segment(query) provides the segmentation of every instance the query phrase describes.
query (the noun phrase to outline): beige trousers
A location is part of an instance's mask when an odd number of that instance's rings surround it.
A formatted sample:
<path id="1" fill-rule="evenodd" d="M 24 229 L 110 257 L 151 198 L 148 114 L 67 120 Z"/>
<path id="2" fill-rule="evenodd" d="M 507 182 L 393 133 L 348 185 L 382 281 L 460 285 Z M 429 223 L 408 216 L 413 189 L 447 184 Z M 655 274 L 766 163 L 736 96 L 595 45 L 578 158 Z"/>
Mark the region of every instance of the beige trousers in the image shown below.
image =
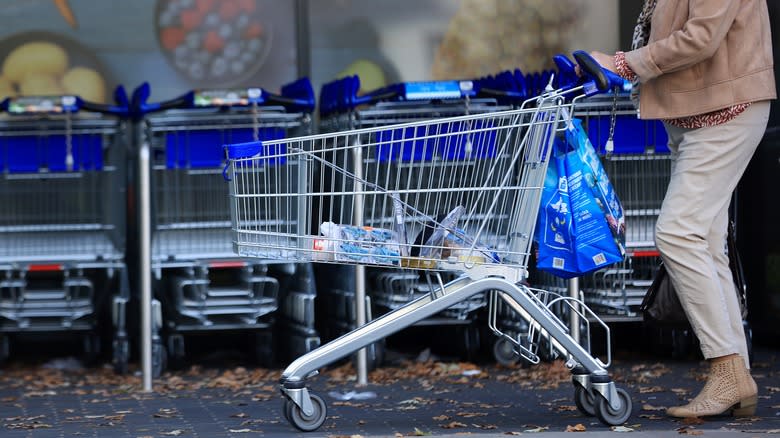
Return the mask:
<path id="1" fill-rule="evenodd" d="M 656 243 L 685 312 L 700 343 L 703 356 L 708 359 L 735 353 L 742 355 L 749 369 L 747 347 L 740 309 L 725 249 L 728 219 L 728 209 L 732 195 L 763 135 L 767 124 L 770 106 L 769 101 L 755 102 L 744 112 L 726 124 L 698 129 L 685 129 L 665 124 L 672 153 L 672 173 L 656 227 Z"/>

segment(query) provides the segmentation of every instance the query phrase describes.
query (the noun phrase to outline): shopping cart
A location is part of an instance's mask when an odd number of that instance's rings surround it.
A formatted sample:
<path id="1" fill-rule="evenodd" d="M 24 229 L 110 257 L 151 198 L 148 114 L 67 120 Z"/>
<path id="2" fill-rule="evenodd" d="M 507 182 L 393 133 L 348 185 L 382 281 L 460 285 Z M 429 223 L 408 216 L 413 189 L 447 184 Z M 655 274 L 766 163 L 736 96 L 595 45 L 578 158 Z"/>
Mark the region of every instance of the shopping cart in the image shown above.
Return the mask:
<path id="1" fill-rule="evenodd" d="M 273 332 L 280 301 L 286 305 L 290 330 L 296 329 L 285 343 L 299 342 L 307 346 L 300 348 L 289 345 L 296 353 L 317 346 L 319 341 L 313 329 L 313 320 L 301 320 L 312 315 L 314 289 L 280 291 L 280 277 L 311 275 L 309 266 L 278 266 L 263 260 L 237 258 L 230 244 L 230 221 L 226 186 L 220 184 L 224 161 L 221 145 L 238 142 L 280 139 L 293 134 L 302 135 L 309 132 L 314 99 L 308 78 L 283 86 L 281 96 L 256 88 L 237 90 L 200 90 L 161 105 L 144 104 L 145 137 L 151 145 L 151 220 L 152 226 L 151 247 L 152 267 L 156 280 L 155 294 L 162 306 L 161 326 L 165 348 L 159 349 L 161 356 L 167 354 L 170 365 L 179 366 L 185 356 L 185 335 L 232 331 L 250 333 L 253 353 L 259 363 L 268 366 L 273 364 L 277 350 L 274 345 Z M 140 90 L 136 93 L 148 96 L 148 90 Z M 145 98 L 139 96 L 136 100 L 145 102 Z"/>
<path id="2" fill-rule="evenodd" d="M 296 359 L 282 374 L 281 389 L 285 398 L 284 415 L 294 426 L 303 431 L 314 431 L 326 420 L 325 400 L 307 390 L 306 379 L 316 374 L 319 369 L 393 333 L 417 323 L 475 295 L 488 292 L 490 302 L 503 301 L 525 318 L 531 327 L 527 346 L 507 337 L 526 358 L 537 363 L 536 345 L 544 337 L 567 359 L 566 364 L 572 370 L 576 402 L 581 411 L 611 425 L 624 423 L 632 412 L 629 393 L 616 387 L 605 370 L 611 361 L 608 327 L 581 301 L 528 287 L 523 283 L 547 165 L 556 131 L 564 131 L 573 100 L 565 100 L 566 95 L 593 94 L 624 82 L 606 73 L 587 54 L 578 51 L 575 55 L 592 80 L 572 88 L 549 91 L 513 110 L 361 129 L 280 140 L 232 145 L 226 148 L 234 250 L 241 256 L 294 261 L 316 261 L 336 264 L 390 267 L 429 271 L 437 280 L 428 293 Z M 560 306 L 602 326 L 607 334 L 606 363 L 592 356 L 588 344 L 582 345 L 569 336 L 569 330 L 553 310 Z M 311 180 L 322 179 L 327 174 L 340 183 L 325 190 L 312 190 Z M 416 156 L 425 157 L 430 164 L 424 173 L 410 171 L 409 161 Z M 440 272 L 458 272 L 462 275 L 444 285 Z M 477 152 L 468 164 L 457 159 L 468 149 Z M 325 200 L 340 209 L 311 209 Z M 427 227 L 431 233 L 419 240 L 410 238 Z M 489 320 L 492 329 L 498 331 L 493 317 Z"/>
<path id="3" fill-rule="evenodd" d="M 525 89 L 517 86 L 516 76 L 525 79 L 518 70 L 476 80 L 415 82 L 397 83 L 359 95 L 360 82 L 357 76 L 346 77 L 323 85 L 320 101 L 320 126 L 322 132 L 338 132 L 355 129 L 387 126 L 402 123 L 507 110 L 522 103 L 526 95 Z M 379 315 L 392 311 L 425 294 L 430 287 L 425 276 L 404 273 L 384 268 L 371 268 L 365 272 L 367 321 L 371 319 L 370 314 Z M 462 336 L 461 349 L 467 358 L 472 358 L 480 351 L 482 335 L 478 311 L 488 304 L 483 294 L 472 297 L 420 322 L 417 326 L 435 326 L 454 330 Z M 344 275 L 337 281 L 318 279 L 324 285 L 319 290 L 330 297 L 321 304 L 331 327 L 324 328 L 334 337 L 354 328 L 357 320 L 355 308 L 356 293 L 352 276 Z M 412 180 L 428 173 L 432 161 L 424 154 L 412 155 L 404 159 L 407 173 Z M 450 159 L 455 168 L 463 168 L 472 161 L 479 152 L 464 149 Z M 381 342 L 368 348 L 368 363 L 371 368 L 382 362 L 384 348 Z M 385 160 L 375 163 L 380 172 L 388 172 L 386 168 L 394 165 L 394 160 Z M 484 168 L 479 168 L 468 174 L 462 174 L 463 178 L 480 179 Z M 387 130 L 383 136 L 398 136 L 404 134 L 399 131 Z M 453 125 L 442 129 L 461 129 L 455 121 Z M 325 185 L 339 182 L 324 181 Z M 328 273 L 333 272 L 333 267 L 328 267 Z M 460 160 L 461 166 L 454 165 Z"/>
<path id="4" fill-rule="evenodd" d="M 95 359 L 100 351 L 101 335 L 113 327 L 113 360 L 117 372 L 126 372 L 129 351 L 125 323 L 125 309 L 130 295 L 125 260 L 125 153 L 128 146 L 125 117 L 128 113 L 127 98 L 121 86 L 116 93 L 118 104 L 114 106 L 91 103 L 74 96 L 8 98 L 2 104 L 4 114 L 0 123 L 0 203 L 3 207 L 0 218 L 0 362 L 10 354 L 9 337 L 25 337 L 36 334 L 52 337 L 59 333 L 82 336 L 87 360 Z"/>

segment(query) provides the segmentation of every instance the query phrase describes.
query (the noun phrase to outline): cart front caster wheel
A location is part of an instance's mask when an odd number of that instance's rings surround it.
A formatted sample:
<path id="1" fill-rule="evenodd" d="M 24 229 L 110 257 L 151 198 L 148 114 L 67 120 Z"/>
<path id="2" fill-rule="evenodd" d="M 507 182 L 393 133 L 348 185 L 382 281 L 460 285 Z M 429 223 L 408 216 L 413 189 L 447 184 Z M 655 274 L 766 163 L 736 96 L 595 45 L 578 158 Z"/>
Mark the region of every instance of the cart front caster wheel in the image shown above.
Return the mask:
<path id="1" fill-rule="evenodd" d="M 307 415 L 302 412 L 301 408 L 291 401 L 287 401 L 285 407 L 285 411 L 292 425 L 304 432 L 310 432 L 319 428 L 323 423 L 326 417 L 327 411 L 326 404 L 322 398 L 314 394 L 309 393 L 313 406 L 313 414 Z"/>
<path id="2" fill-rule="evenodd" d="M 620 402 L 620 406 L 617 410 L 613 410 L 608 401 L 604 397 L 594 395 L 597 400 L 596 411 L 596 415 L 603 424 L 610 426 L 616 426 L 624 424 L 629 418 L 632 413 L 632 402 L 628 392 L 621 388 L 617 389 L 618 398 Z"/>
<path id="3" fill-rule="evenodd" d="M 575 386 L 574 401 L 576 406 L 580 413 L 587 416 L 594 417 L 597 415 L 597 410 L 595 396 L 591 391 L 577 384 Z"/>
<path id="4" fill-rule="evenodd" d="M 296 406 L 294 402 L 290 399 L 285 397 L 283 403 L 282 412 L 284 417 L 288 422 L 292 424 L 291 413 L 292 409 Z"/>

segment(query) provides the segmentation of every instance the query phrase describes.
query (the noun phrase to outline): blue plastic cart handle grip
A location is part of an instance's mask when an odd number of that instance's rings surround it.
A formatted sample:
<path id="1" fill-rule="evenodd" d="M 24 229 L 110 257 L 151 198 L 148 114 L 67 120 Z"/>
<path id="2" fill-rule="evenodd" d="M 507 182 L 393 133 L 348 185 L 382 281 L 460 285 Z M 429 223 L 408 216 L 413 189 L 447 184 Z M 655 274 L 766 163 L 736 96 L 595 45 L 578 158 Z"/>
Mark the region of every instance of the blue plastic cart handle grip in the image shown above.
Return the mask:
<path id="1" fill-rule="evenodd" d="M 613 89 L 617 89 L 623 91 L 629 91 L 631 88 L 631 83 L 625 80 L 618 75 L 602 67 L 598 63 L 594 58 L 584 51 L 579 51 L 573 52 L 573 56 L 579 65 L 583 72 L 590 80 L 583 84 L 585 88 L 584 92 L 586 96 L 590 96 L 601 93 L 607 92 Z"/>

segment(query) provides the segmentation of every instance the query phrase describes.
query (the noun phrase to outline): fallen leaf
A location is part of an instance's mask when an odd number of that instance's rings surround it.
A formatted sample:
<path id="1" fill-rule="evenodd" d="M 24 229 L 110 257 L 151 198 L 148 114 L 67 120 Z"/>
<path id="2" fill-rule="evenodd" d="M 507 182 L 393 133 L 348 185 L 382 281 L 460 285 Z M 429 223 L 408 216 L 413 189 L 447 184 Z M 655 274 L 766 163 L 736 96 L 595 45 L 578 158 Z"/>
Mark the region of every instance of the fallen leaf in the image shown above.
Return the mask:
<path id="1" fill-rule="evenodd" d="M 573 426 L 569 425 L 567 425 L 565 432 L 582 432 L 586 431 L 586 427 L 583 424 L 579 423 Z"/>
<path id="2" fill-rule="evenodd" d="M 160 408 L 157 413 L 153 413 L 153 417 L 158 418 L 174 418 L 178 416 L 179 414 L 176 408 Z"/>
<path id="3" fill-rule="evenodd" d="M 780 387 L 773 387 L 769 386 L 765 388 L 771 393 L 778 392 L 780 392 Z"/>
<path id="4" fill-rule="evenodd" d="M 438 421 L 444 421 L 449 420 L 452 418 L 446 415 L 440 415 L 438 416 L 432 417 L 433 420 Z"/>
<path id="5" fill-rule="evenodd" d="M 556 408 L 556 411 L 561 412 L 577 411 L 577 410 L 576 406 L 572 405 L 561 405 Z"/>
<path id="6" fill-rule="evenodd" d="M 229 417 L 234 418 L 246 418 L 249 416 L 245 413 L 235 413 L 237 414 L 233 414 Z"/>
<path id="7" fill-rule="evenodd" d="M 464 428 L 468 426 L 467 425 L 463 423 L 457 421 L 453 421 L 451 422 L 440 426 L 445 429 Z"/>
<path id="8" fill-rule="evenodd" d="M 538 427 L 530 429 L 525 430 L 524 432 L 531 433 L 537 433 L 542 432 L 549 429 L 549 427 L 539 426 Z"/>
<path id="9" fill-rule="evenodd" d="M 412 435 L 415 436 L 427 436 L 431 435 L 431 433 L 420 430 L 420 429 L 415 427 L 414 431 Z"/>
<path id="10" fill-rule="evenodd" d="M 658 415 L 650 414 L 640 414 L 639 417 L 651 420 L 660 420 L 665 418 L 663 417 Z"/>
<path id="11" fill-rule="evenodd" d="M 168 432 L 161 432 L 161 435 L 172 436 L 179 436 L 183 434 L 184 432 L 185 431 L 180 429 L 176 429 Z"/>
<path id="12" fill-rule="evenodd" d="M 472 425 L 473 427 L 485 430 L 493 430 L 498 428 L 498 426 L 491 424 L 476 424 L 472 423 Z"/>
<path id="13" fill-rule="evenodd" d="M 455 415 L 462 417 L 467 418 L 479 417 L 488 415 L 488 413 L 476 412 L 460 412 Z"/>
<path id="14" fill-rule="evenodd" d="M 229 429 L 229 432 L 234 433 L 249 433 L 253 431 L 250 429 Z"/>
<path id="15" fill-rule="evenodd" d="M 661 411 L 666 409 L 666 407 L 661 407 L 655 406 L 648 404 L 643 404 L 642 406 L 642 410 L 645 411 Z"/>
<path id="16" fill-rule="evenodd" d="M 629 427 L 621 426 L 614 426 L 610 429 L 614 432 L 633 432 L 635 429 Z"/>
<path id="17" fill-rule="evenodd" d="M 506 432 L 503 434 L 508 435 L 515 436 L 519 436 L 523 434 L 522 432 L 510 431 L 511 432 Z"/>
<path id="18" fill-rule="evenodd" d="M 662 392 L 666 390 L 660 386 L 656 386 L 644 387 L 640 386 L 639 388 L 639 392 L 642 393 L 651 393 Z"/>

